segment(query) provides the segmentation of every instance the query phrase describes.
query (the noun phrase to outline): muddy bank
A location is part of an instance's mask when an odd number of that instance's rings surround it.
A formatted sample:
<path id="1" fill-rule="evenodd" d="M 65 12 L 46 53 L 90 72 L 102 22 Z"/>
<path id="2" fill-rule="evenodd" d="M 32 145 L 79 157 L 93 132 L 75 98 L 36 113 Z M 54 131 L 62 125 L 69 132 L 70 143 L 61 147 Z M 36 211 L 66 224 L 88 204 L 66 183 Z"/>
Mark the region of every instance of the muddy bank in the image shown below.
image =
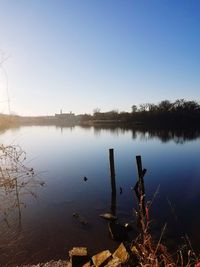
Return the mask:
<path id="1" fill-rule="evenodd" d="M 70 267 L 72 266 L 70 262 L 66 261 L 58 260 L 60 261 L 52 261 L 45 263 L 39 263 L 35 265 L 26 265 L 16 266 L 19 267 Z"/>

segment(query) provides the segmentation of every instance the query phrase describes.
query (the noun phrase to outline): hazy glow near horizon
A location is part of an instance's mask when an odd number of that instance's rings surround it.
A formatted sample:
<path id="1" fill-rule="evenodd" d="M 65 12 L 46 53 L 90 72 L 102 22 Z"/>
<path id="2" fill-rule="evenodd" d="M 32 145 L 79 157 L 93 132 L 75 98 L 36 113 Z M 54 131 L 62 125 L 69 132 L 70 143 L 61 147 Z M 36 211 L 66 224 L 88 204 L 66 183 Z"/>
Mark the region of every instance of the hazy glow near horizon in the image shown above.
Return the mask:
<path id="1" fill-rule="evenodd" d="M 3 65 L 7 72 L 9 93 L 12 111 L 21 115 L 49 115 L 58 112 L 62 108 L 63 112 L 86 113 L 92 113 L 97 106 L 104 111 L 114 109 L 130 111 L 133 104 L 149 102 L 156 103 L 164 99 L 174 100 L 180 98 L 200 100 L 200 1 L 173 0 L 167 1 L 123 0 L 104 0 L 98 1 L 84 0 L 28 0 L 0 0 L 0 50 L 5 53 L 5 57 L 9 56 Z M 0 113 L 8 113 L 5 73 L 0 69 Z"/>

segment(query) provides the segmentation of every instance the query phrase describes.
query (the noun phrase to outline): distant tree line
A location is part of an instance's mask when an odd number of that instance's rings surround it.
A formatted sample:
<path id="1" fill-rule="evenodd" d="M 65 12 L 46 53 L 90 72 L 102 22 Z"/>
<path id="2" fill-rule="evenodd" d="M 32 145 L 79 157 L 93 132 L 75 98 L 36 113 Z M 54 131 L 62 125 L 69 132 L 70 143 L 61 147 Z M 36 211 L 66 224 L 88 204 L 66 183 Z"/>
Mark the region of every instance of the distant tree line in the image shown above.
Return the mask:
<path id="1" fill-rule="evenodd" d="M 8 126 L 9 124 L 9 120 L 8 116 L 1 114 L 0 115 L 0 129 Z"/>
<path id="2" fill-rule="evenodd" d="M 138 105 L 132 105 L 132 109 L 131 112 L 126 112 L 124 111 L 120 112 L 117 110 L 112 110 L 107 112 L 103 112 L 98 108 L 95 109 L 92 115 L 90 114 L 81 114 L 75 116 L 74 123 L 79 124 L 99 124 L 116 125 L 130 127 L 133 125 L 142 125 L 150 127 L 171 127 L 182 126 L 187 127 L 192 125 L 193 126 L 200 128 L 200 106 L 199 102 L 193 100 L 191 101 L 187 101 L 183 99 L 179 99 L 173 102 L 168 100 L 164 100 L 157 104 L 147 103 L 142 104 Z M 44 123 L 55 124 L 55 116 L 26 117 L 22 117 L 13 115 L 8 115 L 0 114 L 0 129 L 7 127 L 18 125 L 24 122 L 30 121 L 30 123 Z"/>
<path id="3" fill-rule="evenodd" d="M 13 126 L 17 124 L 19 119 L 18 120 L 18 116 L 11 115 L 1 114 L 0 114 L 0 130 L 6 128 Z"/>
<path id="4" fill-rule="evenodd" d="M 108 112 L 101 112 L 100 109 L 95 109 L 93 115 L 88 115 L 86 114 L 81 116 L 81 121 L 87 121 L 89 120 L 95 122 L 127 123 L 140 124 L 147 124 L 156 125 L 160 124 L 161 125 L 165 124 L 169 125 L 184 125 L 195 124 L 200 122 L 200 105 L 197 101 L 191 100 L 193 101 L 187 101 L 184 99 L 179 99 L 173 102 L 168 100 L 164 100 L 157 104 L 148 103 L 140 104 L 139 106 L 135 105 L 132 105 L 132 112 L 119 112 L 116 110 L 112 110 Z"/>

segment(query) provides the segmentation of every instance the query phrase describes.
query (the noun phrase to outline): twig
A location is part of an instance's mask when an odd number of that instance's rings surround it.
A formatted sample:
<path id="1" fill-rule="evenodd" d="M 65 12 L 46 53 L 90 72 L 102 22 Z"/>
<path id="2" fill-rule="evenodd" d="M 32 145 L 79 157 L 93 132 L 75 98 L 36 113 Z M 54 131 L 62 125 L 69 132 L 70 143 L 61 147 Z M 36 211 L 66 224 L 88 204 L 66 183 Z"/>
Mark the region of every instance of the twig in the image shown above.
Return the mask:
<path id="1" fill-rule="evenodd" d="M 167 224 L 166 222 L 162 230 L 158 243 L 156 247 L 156 249 L 154 253 L 154 255 L 156 255 L 158 248 L 160 244 L 165 231 Z"/>

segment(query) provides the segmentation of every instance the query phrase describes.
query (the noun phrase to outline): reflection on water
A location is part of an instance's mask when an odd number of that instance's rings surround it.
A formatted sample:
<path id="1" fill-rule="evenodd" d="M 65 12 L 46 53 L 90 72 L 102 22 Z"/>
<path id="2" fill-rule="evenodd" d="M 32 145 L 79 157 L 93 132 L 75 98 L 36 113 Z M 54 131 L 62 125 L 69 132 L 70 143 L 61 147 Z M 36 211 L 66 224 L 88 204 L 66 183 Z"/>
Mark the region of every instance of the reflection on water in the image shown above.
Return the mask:
<path id="1" fill-rule="evenodd" d="M 179 128 L 181 127 L 175 128 L 162 128 L 150 127 L 146 128 L 145 126 L 139 126 L 129 127 L 125 126 L 123 127 L 107 125 L 99 125 L 91 126 L 87 125 L 83 125 L 79 128 L 85 129 L 84 130 L 89 132 L 92 130 L 96 137 L 100 136 L 104 132 L 109 132 L 114 136 L 118 136 L 126 133 L 127 132 L 132 132 L 132 138 L 135 139 L 139 137 L 142 140 L 147 140 L 156 138 L 160 140 L 164 143 L 166 142 L 173 141 L 178 144 L 182 144 L 188 141 L 196 140 L 200 138 L 200 127 Z M 80 126 L 65 126 L 57 124 L 57 125 L 49 127 L 54 127 L 59 130 L 62 135 L 65 131 L 69 132 L 69 131 L 73 132 L 77 128 Z M 4 134 L 7 130 L 12 131 L 13 135 L 20 133 L 20 126 L 8 129 L 1 129 L 0 134 Z M 38 127 L 36 126 L 28 126 L 31 127 Z"/>
<path id="2" fill-rule="evenodd" d="M 164 143 L 166 142 L 173 141 L 178 144 L 182 144 L 185 142 L 195 140 L 200 137 L 200 129 L 198 128 L 182 128 L 184 129 L 179 128 L 167 129 L 152 128 L 139 127 L 129 128 L 125 127 L 123 128 L 119 127 L 103 126 L 91 126 L 93 127 L 88 127 L 88 129 L 93 129 L 94 133 L 94 135 L 99 136 L 100 136 L 102 131 L 108 131 L 113 134 L 113 135 L 118 136 L 125 133 L 125 132 L 130 131 L 132 132 L 132 138 L 135 139 L 139 137 L 141 140 L 148 141 L 149 139 L 153 139 L 156 138 L 160 140 Z M 83 127 L 86 128 L 87 130 L 87 127 Z"/>
<path id="3" fill-rule="evenodd" d="M 169 242 L 186 232 L 197 249 L 200 238 L 199 230 L 200 218 L 195 206 L 200 200 L 200 167 L 199 160 L 200 148 L 199 129 L 189 129 L 185 131 L 181 129 L 166 130 L 162 129 L 129 128 L 109 127 L 79 127 L 29 126 L 20 128 L 15 132 L 8 130 L 0 135 L 1 143 L 7 144 L 15 142 L 22 146 L 27 153 L 28 160 L 35 159 L 30 163 L 36 170 L 45 171 L 42 175 L 42 181 L 45 181 L 45 188 L 37 176 L 31 174 L 31 170 L 23 169 L 23 176 L 13 168 L 13 173 L 6 174 L 6 162 L 3 166 L 5 180 L 0 185 L 0 217 L 1 221 L 0 226 L 1 241 L 0 246 L 0 266 L 43 262 L 48 260 L 61 258 L 66 259 L 67 250 L 75 246 L 87 246 L 91 254 L 106 248 L 113 250 L 117 245 L 108 235 L 107 223 L 98 215 L 108 212 L 116 215 L 121 223 L 133 221 L 133 209 L 136 204 L 131 188 L 136 184 L 135 155 L 141 154 L 147 172 L 145 176 L 146 192 L 147 201 L 152 198 L 159 185 L 161 187 L 152 207 L 151 216 L 153 220 L 153 232 L 159 236 L 162 227 L 167 221 L 166 241 Z M 116 195 L 111 193 L 108 148 L 115 148 Z M 83 178 L 87 176 L 87 182 Z M 78 217 L 72 215 L 78 213 Z"/>
<path id="4" fill-rule="evenodd" d="M 163 142 L 164 143 L 171 141 L 173 141 L 178 144 L 184 144 L 185 142 L 195 140 L 200 137 L 200 132 L 199 130 L 191 129 L 183 130 L 179 129 L 176 129 L 172 130 L 157 130 L 141 131 L 140 129 L 139 133 L 142 139 L 145 140 L 151 139 L 153 138 L 157 138 Z M 133 138 L 136 138 L 137 134 L 133 131 Z"/>
<path id="5" fill-rule="evenodd" d="M 26 200 L 26 196 L 31 196 L 37 200 L 36 189 L 39 186 L 43 186 L 44 184 L 36 175 L 33 168 L 29 168 L 24 165 L 26 158 L 26 153 L 22 150 L 20 146 L 7 146 L 1 145 L 0 148 L 0 212 L 0 228 L 1 238 L 0 245 L 1 249 L 5 250 L 5 254 L 3 252 L 0 261 L 2 267 L 10 264 L 6 261 L 9 256 L 6 252 L 8 248 L 13 250 L 13 245 L 19 241 L 20 234 L 22 231 L 23 226 L 22 223 L 22 209 L 27 207 Z"/>

